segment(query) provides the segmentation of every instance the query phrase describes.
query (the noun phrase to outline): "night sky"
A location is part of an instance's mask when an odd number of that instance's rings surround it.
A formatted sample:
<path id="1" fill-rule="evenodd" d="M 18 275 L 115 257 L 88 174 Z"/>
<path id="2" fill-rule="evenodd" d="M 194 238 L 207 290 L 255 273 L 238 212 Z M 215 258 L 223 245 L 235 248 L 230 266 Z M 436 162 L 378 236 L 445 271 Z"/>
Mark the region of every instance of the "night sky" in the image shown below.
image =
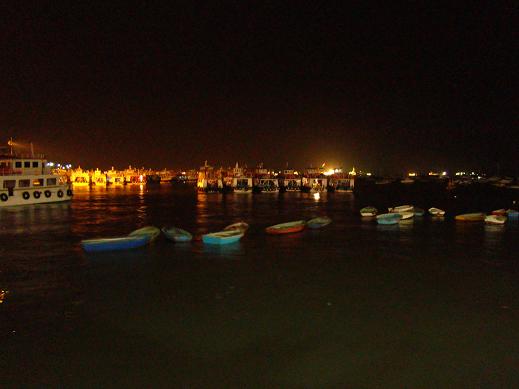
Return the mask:
<path id="1" fill-rule="evenodd" d="M 50 159 L 101 168 L 135 166 L 183 168 L 200 166 L 207 159 L 212 165 L 230 165 L 237 161 L 253 166 L 262 161 L 269 167 L 319 165 L 323 163 L 384 173 L 402 173 L 410 169 L 486 169 L 491 172 L 519 174 L 519 145 L 517 82 L 518 7 L 512 2 L 489 2 L 487 6 L 468 7 L 454 5 L 421 7 L 415 4 L 399 9 L 390 1 L 387 8 L 362 6 L 348 8 L 339 2 L 245 2 L 168 2 L 168 6 L 155 2 L 90 5 L 80 2 L 62 7 L 54 1 L 0 5 L 0 135 L 4 143 L 10 135 L 21 141 L 33 141 L 37 151 L 46 152 Z"/>

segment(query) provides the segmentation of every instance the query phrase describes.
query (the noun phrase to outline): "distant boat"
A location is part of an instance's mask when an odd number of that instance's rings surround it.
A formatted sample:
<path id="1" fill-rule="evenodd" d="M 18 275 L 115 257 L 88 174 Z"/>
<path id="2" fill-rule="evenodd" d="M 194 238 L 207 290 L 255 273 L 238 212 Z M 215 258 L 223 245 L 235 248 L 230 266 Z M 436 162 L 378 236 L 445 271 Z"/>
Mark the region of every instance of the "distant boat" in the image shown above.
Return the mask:
<path id="1" fill-rule="evenodd" d="M 180 228 L 174 227 L 163 227 L 162 231 L 167 239 L 171 241 L 178 242 L 188 242 L 192 240 L 193 238 L 192 234 L 187 231 Z"/>
<path id="2" fill-rule="evenodd" d="M 227 227 L 224 228 L 224 232 L 225 231 L 237 230 L 245 232 L 248 230 L 249 226 L 248 224 L 242 221 L 227 226 Z"/>
<path id="3" fill-rule="evenodd" d="M 458 221 L 473 222 L 484 221 L 486 216 L 484 213 L 470 213 L 466 214 L 457 215 L 454 219 Z"/>
<path id="4" fill-rule="evenodd" d="M 324 227 L 328 225 L 332 222 L 332 219 L 326 216 L 322 217 L 317 217 L 309 220 L 306 224 L 309 228 L 314 229 L 316 229 Z"/>
<path id="5" fill-rule="evenodd" d="M 241 230 L 230 230 L 226 231 L 222 231 L 213 233 L 206 234 L 202 236 L 203 243 L 210 244 L 221 245 L 235 243 L 239 241 L 243 237 L 245 232 Z"/>
<path id="6" fill-rule="evenodd" d="M 388 212 L 391 213 L 411 212 L 413 211 L 413 205 L 400 205 L 402 206 L 397 206 L 393 208 L 388 208 Z"/>
<path id="7" fill-rule="evenodd" d="M 425 212 L 423 209 L 416 207 L 414 207 L 413 212 L 414 212 L 414 216 L 418 216 L 419 217 L 424 216 Z"/>
<path id="8" fill-rule="evenodd" d="M 433 216 L 443 216 L 445 215 L 445 211 L 441 209 L 432 207 L 427 211 Z"/>
<path id="9" fill-rule="evenodd" d="M 511 209 L 510 209 L 508 210 L 507 211 L 507 215 L 510 220 L 519 220 L 519 211 Z"/>
<path id="10" fill-rule="evenodd" d="M 130 236 L 109 238 L 99 239 L 94 239 L 82 240 L 81 243 L 82 248 L 87 252 L 97 252 L 106 251 L 125 250 L 132 249 L 144 246 L 149 242 L 148 236 L 144 235 L 140 235 L 138 236 Z"/>
<path id="11" fill-rule="evenodd" d="M 371 217 L 376 216 L 378 211 L 377 210 L 375 207 L 369 206 L 367 207 L 365 207 L 360 210 L 360 213 L 362 217 Z"/>
<path id="12" fill-rule="evenodd" d="M 265 231 L 269 234 L 282 234 L 293 233 L 302 231 L 305 227 L 307 223 L 303 220 L 297 220 L 299 221 L 294 221 L 275 225 L 268 227 L 267 227 Z"/>
<path id="13" fill-rule="evenodd" d="M 385 214 L 381 214 L 376 217 L 378 224 L 387 225 L 389 225 L 398 224 L 401 219 L 402 219 L 402 215 L 399 213 L 387 213 Z"/>
<path id="14" fill-rule="evenodd" d="M 492 211 L 492 215 L 496 215 L 505 216 L 507 213 L 508 212 L 504 209 L 500 209 Z"/>
<path id="15" fill-rule="evenodd" d="M 155 240 L 160 234 L 160 229 L 156 227 L 152 226 L 148 226 L 141 228 L 134 231 L 129 234 L 128 236 L 145 236 L 148 238 L 148 242 L 151 242 Z"/>
<path id="16" fill-rule="evenodd" d="M 500 225 L 505 223 L 507 219 L 507 217 L 502 215 L 497 215 L 493 214 L 491 215 L 487 215 L 484 220 L 485 220 L 485 223 L 490 224 L 496 224 Z"/>

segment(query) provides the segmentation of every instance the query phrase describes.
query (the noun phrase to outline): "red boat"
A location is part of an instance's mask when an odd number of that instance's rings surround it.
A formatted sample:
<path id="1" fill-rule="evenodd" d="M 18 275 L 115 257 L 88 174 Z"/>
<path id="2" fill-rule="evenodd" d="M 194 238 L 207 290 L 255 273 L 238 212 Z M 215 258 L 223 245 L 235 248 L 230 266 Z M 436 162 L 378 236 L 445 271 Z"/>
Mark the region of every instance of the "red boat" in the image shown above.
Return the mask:
<path id="1" fill-rule="evenodd" d="M 285 234 L 299 232 L 303 230 L 306 226 L 306 222 L 303 220 L 298 220 L 300 221 L 295 221 L 274 225 L 266 228 L 266 233 L 271 234 Z"/>

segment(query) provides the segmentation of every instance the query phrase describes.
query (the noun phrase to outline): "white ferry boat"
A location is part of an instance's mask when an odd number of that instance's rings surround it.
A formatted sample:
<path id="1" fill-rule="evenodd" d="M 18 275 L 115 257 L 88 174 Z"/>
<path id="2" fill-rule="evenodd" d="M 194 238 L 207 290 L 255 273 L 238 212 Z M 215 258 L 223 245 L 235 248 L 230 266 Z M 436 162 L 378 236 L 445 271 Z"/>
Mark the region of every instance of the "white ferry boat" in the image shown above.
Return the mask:
<path id="1" fill-rule="evenodd" d="M 71 200 L 73 193 L 70 185 L 60 175 L 52 174 L 44 156 L 35 154 L 27 155 L 15 154 L 10 143 L 11 147 L 9 151 L 0 148 L 0 207 L 45 203 L 66 201 Z"/>

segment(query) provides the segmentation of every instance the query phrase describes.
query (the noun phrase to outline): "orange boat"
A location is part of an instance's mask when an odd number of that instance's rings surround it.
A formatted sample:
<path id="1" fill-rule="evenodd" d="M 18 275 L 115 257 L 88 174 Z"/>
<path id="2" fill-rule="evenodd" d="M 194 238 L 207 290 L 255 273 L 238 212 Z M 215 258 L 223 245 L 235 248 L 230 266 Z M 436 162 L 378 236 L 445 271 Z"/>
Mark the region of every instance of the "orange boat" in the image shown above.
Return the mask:
<path id="1" fill-rule="evenodd" d="M 475 222 L 484 221 L 486 216 L 484 213 L 468 213 L 470 214 L 465 214 L 457 215 L 454 220 L 460 221 L 471 222 Z"/>
<path id="2" fill-rule="evenodd" d="M 300 221 L 296 221 L 279 224 L 271 226 L 266 228 L 266 233 L 271 234 L 285 234 L 299 232 L 303 230 L 306 226 L 306 222 L 303 220 L 298 220 Z"/>

